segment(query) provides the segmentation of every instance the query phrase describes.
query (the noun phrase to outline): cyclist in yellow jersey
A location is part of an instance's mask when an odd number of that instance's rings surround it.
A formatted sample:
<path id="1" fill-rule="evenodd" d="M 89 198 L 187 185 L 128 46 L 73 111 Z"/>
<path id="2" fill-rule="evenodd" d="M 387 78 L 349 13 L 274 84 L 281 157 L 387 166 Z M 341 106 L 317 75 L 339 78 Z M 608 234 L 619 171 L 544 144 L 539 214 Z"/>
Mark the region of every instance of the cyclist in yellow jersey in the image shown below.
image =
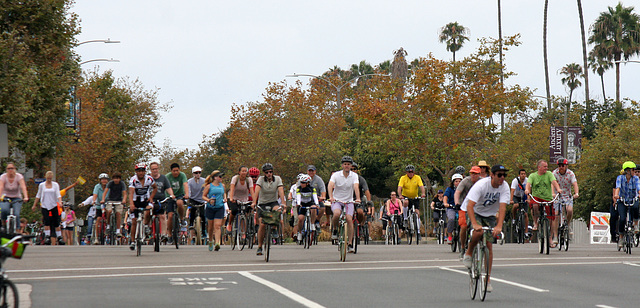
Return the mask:
<path id="1" fill-rule="evenodd" d="M 406 213 L 409 207 L 413 207 L 418 215 L 420 215 L 419 208 L 419 202 L 416 198 L 418 197 L 418 193 L 420 192 L 420 197 L 424 198 L 426 197 L 424 185 L 420 176 L 415 174 L 415 167 L 412 165 L 407 165 L 405 169 L 407 175 L 403 175 L 399 180 L 397 192 L 401 199 L 404 199 L 403 204 Z"/>

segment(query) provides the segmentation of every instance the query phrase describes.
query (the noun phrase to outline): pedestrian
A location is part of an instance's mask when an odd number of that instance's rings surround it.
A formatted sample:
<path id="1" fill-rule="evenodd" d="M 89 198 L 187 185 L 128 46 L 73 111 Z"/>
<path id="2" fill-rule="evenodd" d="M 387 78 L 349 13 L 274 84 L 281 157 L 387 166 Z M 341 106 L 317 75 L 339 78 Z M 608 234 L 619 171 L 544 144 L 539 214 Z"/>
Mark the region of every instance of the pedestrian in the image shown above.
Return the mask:
<path id="1" fill-rule="evenodd" d="M 47 171 L 45 175 L 45 181 L 39 185 L 38 190 L 32 209 L 34 212 L 39 205 L 43 218 L 43 222 L 45 229 L 46 244 L 56 245 L 56 238 L 60 244 L 63 244 L 62 236 L 56 234 L 56 230 L 60 225 L 60 216 L 58 210 L 58 203 L 62 203 L 59 184 L 53 181 L 53 171 Z"/>

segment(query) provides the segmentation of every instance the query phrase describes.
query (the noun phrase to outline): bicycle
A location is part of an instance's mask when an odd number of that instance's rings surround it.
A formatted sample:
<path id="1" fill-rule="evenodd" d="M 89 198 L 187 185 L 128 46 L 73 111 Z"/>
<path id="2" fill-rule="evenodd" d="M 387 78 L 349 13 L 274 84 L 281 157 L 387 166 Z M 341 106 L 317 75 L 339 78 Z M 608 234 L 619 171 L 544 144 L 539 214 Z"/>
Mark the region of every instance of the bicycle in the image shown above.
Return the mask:
<path id="1" fill-rule="evenodd" d="M 14 204 L 24 201 L 22 199 L 18 198 L 11 198 L 3 196 L 2 197 L 3 202 L 5 202 L 9 203 L 10 210 L 5 223 L 5 230 L 6 230 L 8 234 L 14 234 L 17 228 L 17 218 L 14 214 Z"/>
<path id="2" fill-rule="evenodd" d="M 316 208 L 307 207 L 305 216 L 303 224 L 301 231 L 303 243 L 305 249 L 309 249 L 313 242 L 316 236 L 315 223 L 311 223 L 311 213 L 310 215 L 311 210 Z"/>
<path id="3" fill-rule="evenodd" d="M 270 252 L 270 248 L 272 243 L 273 237 L 273 232 L 275 232 L 280 225 L 280 221 L 282 210 L 274 210 L 269 206 L 266 207 L 266 209 L 258 205 L 256 206 L 262 211 L 261 214 L 262 221 L 265 225 L 265 231 L 263 243 L 264 245 L 264 251 L 265 261 L 269 263 Z"/>
<path id="4" fill-rule="evenodd" d="M 446 210 L 445 208 L 441 208 L 435 207 L 434 210 L 435 211 L 439 212 L 439 219 L 435 229 L 436 229 L 435 234 L 436 240 L 438 244 L 445 244 L 446 224 L 445 220 L 446 214 Z"/>
<path id="5" fill-rule="evenodd" d="M 195 245 L 202 245 L 204 241 L 203 240 L 203 230 L 206 230 L 205 222 L 203 218 L 204 214 L 204 204 L 189 198 L 188 205 L 191 209 L 191 213 L 195 213 L 195 217 L 193 223 L 193 225 L 189 228 L 194 230 L 195 236 Z"/>
<path id="6" fill-rule="evenodd" d="M 525 226 L 525 218 L 528 214 L 526 210 L 526 200 L 521 200 L 519 204 L 518 210 L 516 214 L 515 223 L 512 229 L 515 234 L 516 238 L 516 243 L 521 244 L 525 244 L 526 234 L 528 231 L 528 226 Z"/>
<path id="7" fill-rule="evenodd" d="M 546 249 L 546 254 L 549 254 L 550 245 L 549 241 L 550 231 L 550 223 L 547 214 L 546 207 L 552 206 L 556 199 L 558 198 L 559 194 L 556 194 L 552 201 L 540 202 L 533 198 L 532 194 L 529 194 L 530 199 L 537 203 L 537 204 L 541 205 L 539 210 L 540 214 L 538 218 L 538 239 L 539 253 L 544 254 Z"/>
<path id="8" fill-rule="evenodd" d="M 459 216 L 458 205 L 453 208 L 455 209 L 454 222 L 454 228 L 452 234 L 452 242 L 450 247 L 451 251 L 455 253 L 457 249 L 462 252 L 462 245 L 460 239 L 460 229 L 461 229 L 458 222 L 459 220 Z"/>
<path id="9" fill-rule="evenodd" d="M 362 242 L 366 245 L 368 245 L 369 241 L 370 234 L 369 231 L 369 221 L 372 217 L 367 214 L 369 213 L 365 213 L 365 216 L 364 223 L 360 225 L 360 228 L 359 233 L 362 238 Z"/>
<path id="10" fill-rule="evenodd" d="M 118 227 L 117 222 L 117 208 L 122 207 L 122 202 L 111 201 L 107 201 L 104 212 L 108 212 L 105 210 L 111 208 L 107 225 L 108 225 L 107 229 L 108 231 L 107 236 L 109 240 L 108 243 L 111 245 L 116 245 L 121 243 L 118 239 L 117 231 Z"/>
<path id="11" fill-rule="evenodd" d="M 630 203 L 627 202 L 627 200 L 619 199 L 623 202 L 617 206 L 623 206 L 627 207 L 627 218 L 623 234 L 619 234 L 619 241 L 622 241 L 622 245 L 617 247 L 619 252 L 622 248 L 626 254 L 631 254 L 631 249 L 634 244 L 634 239 L 635 235 L 632 216 L 631 213 L 631 209 L 636 201 L 637 201 L 637 197 L 632 199 Z"/>
<path id="12" fill-rule="evenodd" d="M 143 243 L 145 242 L 146 237 L 145 233 L 144 214 L 145 211 L 151 211 L 151 208 L 137 208 L 138 211 L 136 225 L 135 240 L 135 244 L 136 256 L 140 256 Z M 159 252 L 159 240 L 156 245 L 154 242 L 154 250 Z M 157 236 L 156 239 L 160 239 Z M 157 246 L 157 250 L 155 250 Z"/>
<path id="13" fill-rule="evenodd" d="M 569 226 L 565 214 L 563 210 L 564 206 L 564 202 L 561 198 L 561 203 L 559 213 L 560 225 L 558 229 L 558 250 L 562 252 L 563 246 L 565 251 L 568 251 L 570 239 L 569 232 Z"/>
<path id="14" fill-rule="evenodd" d="M 174 204 L 174 209 L 172 217 L 172 226 L 173 226 L 171 235 L 176 248 L 177 249 L 179 249 L 179 244 L 181 220 L 179 216 L 179 212 L 177 206 L 176 200 L 173 200 Z"/>
<path id="15" fill-rule="evenodd" d="M 399 242 L 399 223 L 400 219 L 402 219 L 397 210 L 396 210 L 394 214 L 386 221 L 388 221 L 386 230 L 385 235 L 385 241 L 387 245 L 397 245 Z"/>
<path id="16" fill-rule="evenodd" d="M 411 245 L 413 240 L 413 236 L 415 233 L 416 241 L 416 245 L 419 245 L 420 239 L 420 227 L 418 222 L 419 218 L 416 211 L 415 207 L 410 207 L 407 216 L 407 220 L 408 224 L 407 229 L 407 240 L 409 245 Z M 418 197 L 413 199 L 420 200 L 423 198 Z M 418 201 L 418 205 L 419 203 L 421 201 Z"/>
<path id="17" fill-rule="evenodd" d="M 489 252 L 487 245 L 487 240 L 493 240 L 492 232 L 494 228 L 482 226 L 483 235 L 472 253 L 471 264 L 471 268 L 469 268 L 469 276 L 470 280 L 469 284 L 470 296 L 473 301 L 477 295 L 478 287 L 478 281 L 480 281 L 480 297 L 481 301 L 484 301 L 486 296 L 489 277 L 489 269 L 490 265 Z M 473 235 L 473 229 L 470 232 L 469 239 Z"/>
<path id="18" fill-rule="evenodd" d="M 342 210 L 338 222 L 338 249 L 340 256 L 340 261 L 345 262 L 346 260 L 348 241 L 347 223 L 345 209 L 345 202 L 335 201 L 340 204 Z"/>
<path id="19" fill-rule="evenodd" d="M 251 202 L 243 202 L 237 201 L 238 213 L 235 218 L 235 221 L 232 227 L 231 246 L 233 251 L 237 245 L 241 245 L 240 250 L 243 250 L 246 244 L 247 232 L 247 228 L 249 224 L 249 220 L 246 216 L 247 209 L 250 209 Z"/>
<path id="20" fill-rule="evenodd" d="M 17 259 L 21 258 L 27 245 L 34 237 L 30 235 L 15 235 L 12 239 L 2 238 L 2 245 L 0 249 L 0 307 L 19 307 L 19 294 L 16 286 L 8 277 L 3 266 L 7 258 L 12 257 Z"/>

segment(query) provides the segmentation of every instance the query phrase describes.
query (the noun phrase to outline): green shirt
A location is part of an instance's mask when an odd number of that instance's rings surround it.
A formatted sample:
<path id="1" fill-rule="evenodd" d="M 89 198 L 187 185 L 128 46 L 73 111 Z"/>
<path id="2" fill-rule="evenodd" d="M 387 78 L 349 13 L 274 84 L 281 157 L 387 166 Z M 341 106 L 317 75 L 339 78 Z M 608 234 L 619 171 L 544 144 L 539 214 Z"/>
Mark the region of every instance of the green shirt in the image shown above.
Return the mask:
<path id="1" fill-rule="evenodd" d="M 169 181 L 171 185 L 171 187 L 175 196 L 180 197 L 184 196 L 185 194 L 184 187 L 184 183 L 187 183 L 187 178 L 185 173 L 181 172 L 177 178 L 174 177 L 171 172 L 170 172 L 165 175 L 165 176 Z M 165 194 L 168 198 L 169 196 L 168 192 L 165 191 Z"/>
<path id="2" fill-rule="evenodd" d="M 531 195 L 538 198 L 549 201 L 553 199 L 551 185 L 552 182 L 557 180 L 550 170 L 545 173 L 546 174 L 540 175 L 536 172 L 532 173 L 528 178 L 528 182 L 531 186 Z"/>

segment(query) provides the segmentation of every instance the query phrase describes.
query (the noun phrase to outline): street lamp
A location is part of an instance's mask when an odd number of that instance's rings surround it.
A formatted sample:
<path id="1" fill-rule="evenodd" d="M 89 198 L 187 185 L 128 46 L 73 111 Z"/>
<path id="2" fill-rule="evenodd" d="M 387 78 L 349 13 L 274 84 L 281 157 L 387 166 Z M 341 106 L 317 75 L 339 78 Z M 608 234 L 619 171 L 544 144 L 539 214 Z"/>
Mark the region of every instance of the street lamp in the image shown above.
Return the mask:
<path id="1" fill-rule="evenodd" d="M 92 62 L 119 62 L 121 61 L 116 59 L 110 58 L 112 59 L 94 59 L 85 61 L 78 63 L 81 65 Z"/>
<path id="2" fill-rule="evenodd" d="M 389 77 L 391 75 L 383 74 L 379 74 L 375 73 L 359 75 L 353 78 L 346 81 L 346 82 L 339 86 L 336 85 L 329 80 L 323 77 L 310 74 L 295 74 L 290 75 L 286 75 L 286 77 L 311 77 L 319 79 L 326 82 L 333 87 L 336 91 L 336 101 L 338 108 L 341 108 L 341 92 L 343 87 L 350 84 L 355 81 L 361 77 L 370 76 L 385 76 Z"/>
<path id="3" fill-rule="evenodd" d="M 78 46 L 82 45 L 84 44 L 98 42 L 110 44 L 108 43 L 120 43 L 120 41 L 113 41 L 109 38 L 105 40 L 99 40 L 101 39 L 95 40 L 90 40 L 81 42 L 76 45 Z"/>
<path id="4" fill-rule="evenodd" d="M 640 61 L 634 60 L 627 60 L 625 61 L 614 61 L 614 63 L 630 63 L 628 62 L 636 63 L 640 63 Z"/>

